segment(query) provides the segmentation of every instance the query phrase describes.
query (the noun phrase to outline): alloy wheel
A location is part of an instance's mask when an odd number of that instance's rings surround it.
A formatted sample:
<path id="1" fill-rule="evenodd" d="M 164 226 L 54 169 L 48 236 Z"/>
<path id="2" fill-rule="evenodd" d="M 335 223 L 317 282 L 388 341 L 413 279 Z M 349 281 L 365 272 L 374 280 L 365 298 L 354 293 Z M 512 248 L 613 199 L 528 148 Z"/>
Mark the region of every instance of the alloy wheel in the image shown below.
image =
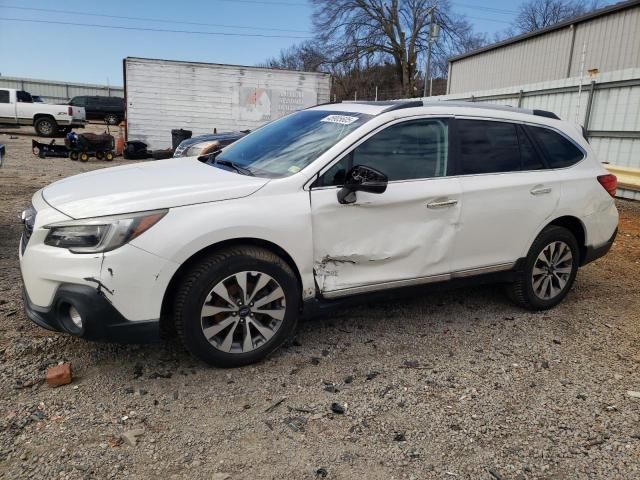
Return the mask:
<path id="1" fill-rule="evenodd" d="M 49 135 L 52 134 L 53 130 L 53 125 L 50 121 L 46 120 L 48 121 L 42 121 L 40 124 L 40 132 L 45 135 Z"/>
<path id="2" fill-rule="evenodd" d="M 286 311 L 286 303 L 284 290 L 276 280 L 266 273 L 254 271 L 242 271 L 228 277 L 216 284 L 207 296 L 201 310 L 201 324 L 202 332 L 209 343 L 215 348 L 226 353 L 248 353 L 267 343 L 282 325 Z"/>
<path id="3" fill-rule="evenodd" d="M 540 253 L 534 263 L 531 278 L 533 290 L 537 297 L 544 300 L 550 300 L 556 297 L 563 291 L 570 279 L 573 269 L 573 255 L 570 247 L 564 241 L 554 241 L 547 245 Z"/>

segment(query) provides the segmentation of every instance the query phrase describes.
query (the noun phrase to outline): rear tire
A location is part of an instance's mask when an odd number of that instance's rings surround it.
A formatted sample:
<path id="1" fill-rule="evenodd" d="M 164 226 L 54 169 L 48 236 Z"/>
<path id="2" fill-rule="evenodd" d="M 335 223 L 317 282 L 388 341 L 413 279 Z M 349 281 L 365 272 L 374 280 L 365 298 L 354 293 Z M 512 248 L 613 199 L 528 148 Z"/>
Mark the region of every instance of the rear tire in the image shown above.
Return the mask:
<path id="1" fill-rule="evenodd" d="M 46 137 L 51 137 L 55 135 L 58 131 L 58 127 L 57 123 L 53 118 L 49 117 L 41 117 L 34 123 L 34 127 L 36 132 L 39 136 Z"/>
<path id="2" fill-rule="evenodd" d="M 281 346 L 295 332 L 300 306 L 300 291 L 297 278 L 287 263 L 270 251 L 252 246 L 240 246 L 225 249 L 210 254 L 188 270 L 181 279 L 174 301 L 174 309 L 176 329 L 185 346 L 192 354 L 210 365 L 226 368 L 242 366 L 260 361 Z"/>
<path id="3" fill-rule="evenodd" d="M 578 244 L 575 237 L 570 231 L 562 227 L 552 225 L 545 228 L 534 241 L 527 255 L 524 267 L 517 274 L 517 281 L 507 286 L 507 293 L 514 302 L 524 308 L 531 310 L 544 310 L 552 308 L 559 304 L 566 296 L 571 288 L 576 276 L 580 260 Z"/>
<path id="4" fill-rule="evenodd" d="M 114 154 L 111 152 L 106 152 L 104 155 L 104 159 L 107 161 L 113 161 L 114 157 Z"/>
<path id="5" fill-rule="evenodd" d="M 120 118 L 115 114 L 106 114 L 104 119 L 106 124 L 111 125 L 116 125 L 120 123 Z"/>

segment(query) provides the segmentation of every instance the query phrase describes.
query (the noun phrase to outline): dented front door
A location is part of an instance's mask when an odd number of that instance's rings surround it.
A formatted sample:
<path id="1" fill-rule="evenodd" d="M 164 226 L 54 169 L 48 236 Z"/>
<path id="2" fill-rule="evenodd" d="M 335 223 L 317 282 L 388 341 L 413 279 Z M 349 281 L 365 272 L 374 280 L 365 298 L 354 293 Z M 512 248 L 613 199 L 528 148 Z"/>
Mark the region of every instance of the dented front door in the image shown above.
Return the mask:
<path id="1" fill-rule="evenodd" d="M 337 192 L 340 187 L 324 187 L 311 190 L 311 198 L 314 252 L 314 272 L 320 292 L 328 297 L 396 286 L 387 282 L 397 282 L 397 287 L 409 282 L 404 281 L 414 280 L 418 283 L 447 278 L 450 271 L 450 255 L 460 213 L 460 187 L 458 179 L 451 177 L 442 177 L 420 180 L 390 182 L 384 194 L 357 192 L 357 202 L 344 206 L 337 201 Z"/>

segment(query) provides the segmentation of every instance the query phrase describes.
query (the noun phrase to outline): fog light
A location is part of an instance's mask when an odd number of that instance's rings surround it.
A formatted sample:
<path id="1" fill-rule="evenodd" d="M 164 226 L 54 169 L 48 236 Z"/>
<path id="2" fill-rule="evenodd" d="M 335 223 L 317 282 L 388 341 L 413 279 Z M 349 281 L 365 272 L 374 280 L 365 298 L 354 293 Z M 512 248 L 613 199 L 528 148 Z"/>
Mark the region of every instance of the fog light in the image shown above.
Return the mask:
<path id="1" fill-rule="evenodd" d="M 78 311 L 74 306 L 70 306 L 69 308 L 69 312 L 68 313 L 70 318 L 74 325 L 80 329 L 82 329 L 83 325 L 83 320 L 81 315 Z"/>

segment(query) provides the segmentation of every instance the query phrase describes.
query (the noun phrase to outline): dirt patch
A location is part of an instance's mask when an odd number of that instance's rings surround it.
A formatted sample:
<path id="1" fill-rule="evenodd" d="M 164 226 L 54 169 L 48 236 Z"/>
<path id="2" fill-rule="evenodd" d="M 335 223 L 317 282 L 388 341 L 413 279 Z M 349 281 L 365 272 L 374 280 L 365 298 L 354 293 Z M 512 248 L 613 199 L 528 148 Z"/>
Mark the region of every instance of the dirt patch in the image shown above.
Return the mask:
<path id="1" fill-rule="evenodd" d="M 90 343 L 45 331 L 31 324 L 23 315 L 17 250 L 21 228 L 17 218 L 36 190 L 62 177 L 110 165 L 93 159 L 85 165 L 65 159 L 38 159 L 30 153 L 30 135 L 0 134 L 9 156 L 0 174 L 0 478 L 150 478 L 308 479 L 541 478 L 638 478 L 640 465 L 640 401 L 626 392 L 640 390 L 640 204 L 620 201 L 620 233 L 611 253 L 581 270 L 573 291 L 562 305 L 546 313 L 527 313 L 510 304 L 496 286 L 422 295 L 418 298 L 350 308 L 329 317 L 301 324 L 296 341 L 262 364 L 234 370 L 209 369 L 188 356 L 177 342 L 146 346 L 124 346 Z M 73 364 L 73 383 L 53 389 L 43 383 L 47 368 L 65 360 Z"/>

